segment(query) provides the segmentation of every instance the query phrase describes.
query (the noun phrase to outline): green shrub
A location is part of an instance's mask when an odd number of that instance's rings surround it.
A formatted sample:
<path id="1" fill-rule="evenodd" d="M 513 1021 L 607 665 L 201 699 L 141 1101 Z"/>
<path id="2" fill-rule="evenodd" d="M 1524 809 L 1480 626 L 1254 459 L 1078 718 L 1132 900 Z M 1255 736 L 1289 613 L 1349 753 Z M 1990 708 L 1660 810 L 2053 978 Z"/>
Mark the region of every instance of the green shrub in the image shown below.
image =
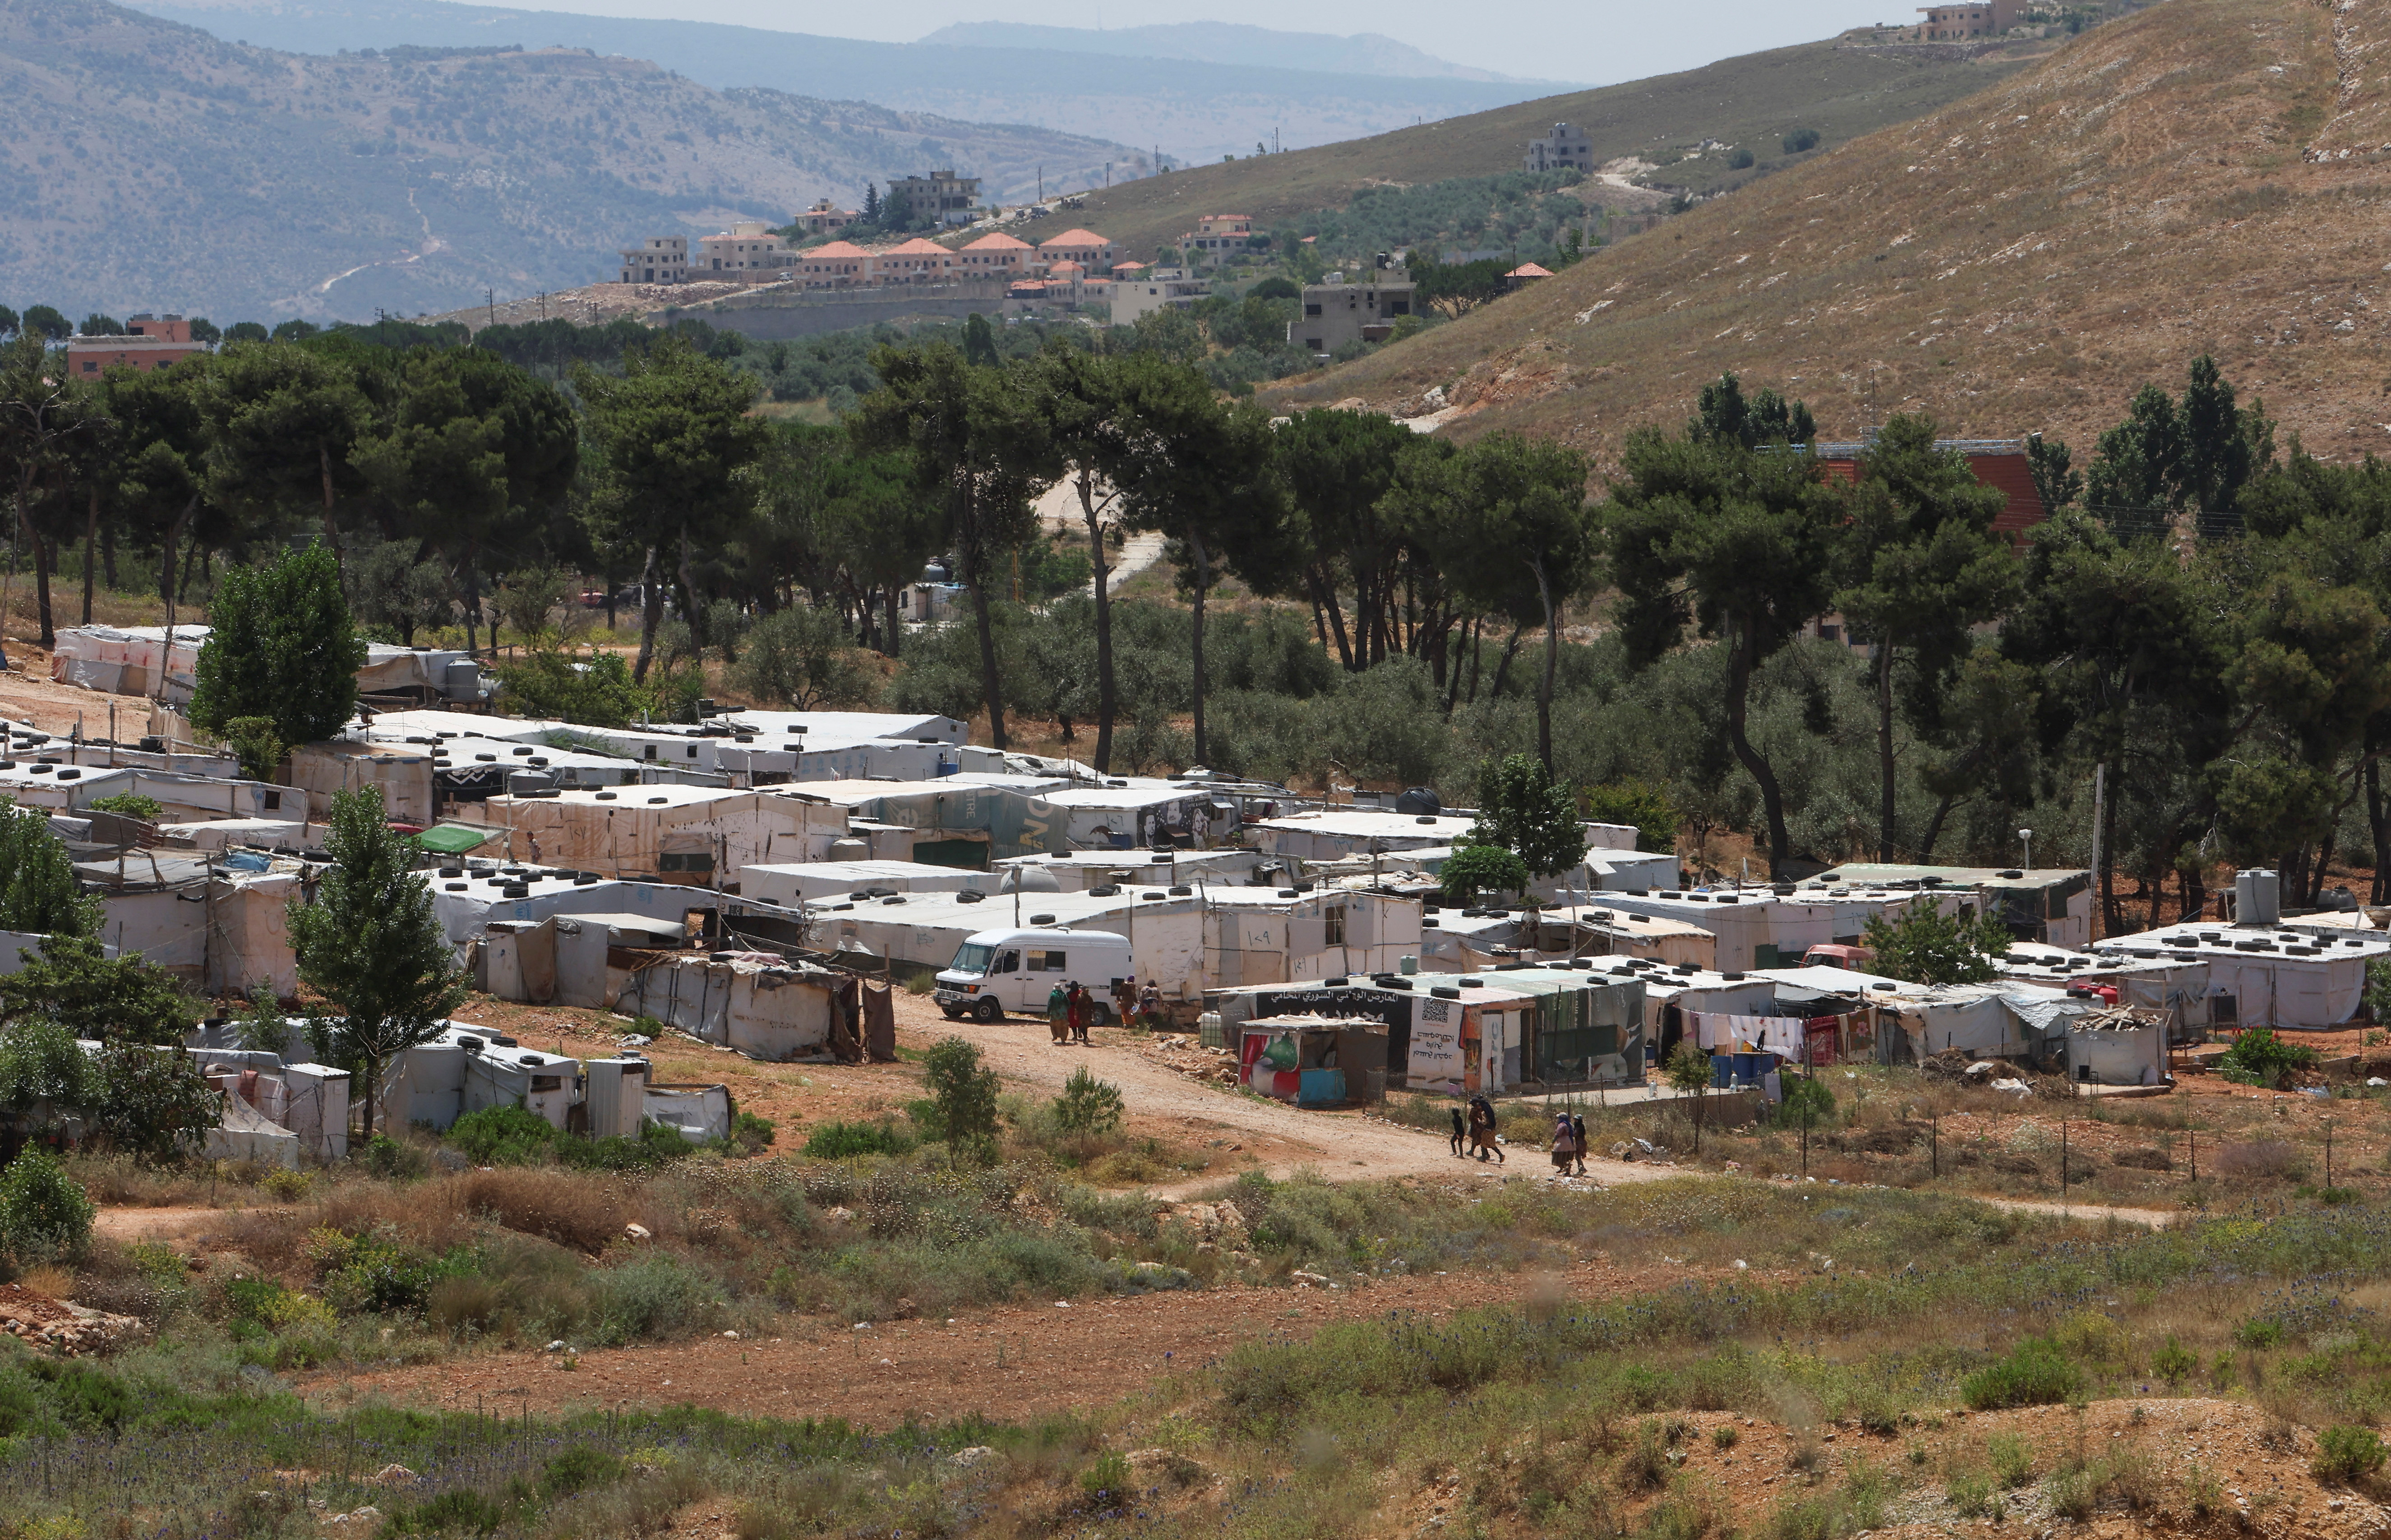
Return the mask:
<path id="1" fill-rule="evenodd" d="M 772 1144 L 777 1126 L 774 1120 L 743 1110 L 735 1113 L 725 1143 L 732 1153 L 749 1155 L 758 1154 Z"/>
<path id="2" fill-rule="evenodd" d="M 2033 1452 L 2025 1441 L 2014 1434 L 1996 1434 L 1987 1443 L 1987 1452 L 1995 1480 L 2003 1490 L 2013 1490 L 2025 1486 L 2033 1477 Z"/>
<path id="3" fill-rule="evenodd" d="M 2198 1366 L 2197 1357 L 2189 1350 L 2185 1349 L 2175 1336 L 2170 1335 L 2165 1344 L 2152 1358 L 2152 1370 L 2164 1380 L 2171 1384 L 2179 1382 L 2193 1374 Z"/>
<path id="4" fill-rule="evenodd" d="M 89 809 L 112 813 L 148 822 L 156 823 L 163 813 L 163 807 L 157 799 L 138 794 L 125 793 L 95 799 L 85 805 Z"/>
<path id="5" fill-rule="evenodd" d="M 1788 1075 L 1782 1078 L 1783 1094 L 1781 1102 L 1772 1110 L 1771 1120 L 1777 1128 L 1795 1129 L 1806 1126 L 1814 1129 L 1828 1125 L 1837 1106 L 1832 1092 L 1825 1082 L 1813 1077 Z"/>
<path id="6" fill-rule="evenodd" d="M 384 1233 L 353 1236 L 330 1229 L 317 1231 L 310 1238 L 309 1253 L 317 1269 L 324 1301 L 342 1314 L 373 1313 L 422 1315 L 435 1283 L 471 1270 L 467 1258 L 435 1258 L 405 1245 Z"/>
<path id="7" fill-rule="evenodd" d="M 2387 1450 L 2380 1438 L 2372 1430 L 2338 1424 L 2322 1430 L 2313 1466 L 2314 1473 L 2322 1479 L 2351 1482 L 2372 1476 L 2385 1465 Z"/>
<path id="8" fill-rule="evenodd" d="M 0 1248 L 21 1259 L 34 1255 L 79 1252 L 88 1242 L 96 1210 L 92 1200 L 56 1158 L 34 1147 L 26 1147 L 0 1175 Z"/>
<path id="9" fill-rule="evenodd" d="M 898 1156 L 909 1152 L 917 1145 L 911 1133 L 897 1125 L 893 1119 L 884 1118 L 874 1123 L 831 1121 L 814 1127 L 801 1153 L 813 1159 L 833 1160 L 863 1156 Z"/>
<path id="10" fill-rule="evenodd" d="M 679 1259 L 665 1253 L 650 1251 L 618 1266 L 598 1270 L 590 1278 L 597 1339 L 609 1345 L 682 1335 L 704 1328 L 723 1301 L 712 1281 Z"/>
<path id="11" fill-rule="evenodd" d="M 2252 1317 L 2240 1324 L 2233 1334 L 2237 1345 L 2255 1350 L 2270 1349 L 2280 1345 L 2285 1335 L 2282 1324 L 2278 1320 L 2267 1317 Z"/>
<path id="12" fill-rule="evenodd" d="M 2058 1516 L 2071 1521 L 2080 1522 L 2089 1519 L 2096 1509 L 2097 1489 L 2090 1473 L 2083 1469 L 2056 1474 L 2047 1484 L 2051 1509 Z"/>
<path id="13" fill-rule="evenodd" d="M 446 1140 L 478 1165 L 528 1165 L 545 1162 L 562 1133 L 545 1119 L 520 1106 L 505 1106 L 481 1109 L 458 1118 L 447 1132 Z"/>
<path id="14" fill-rule="evenodd" d="M 554 1456 L 545 1465 L 540 1485 L 552 1497 L 567 1496 L 583 1490 L 620 1480 L 627 1469 L 624 1461 L 614 1454 L 586 1446 L 577 1446 Z"/>
<path id="15" fill-rule="evenodd" d="M 417 1179 L 428 1174 L 429 1160 L 422 1151 L 382 1133 L 378 1133 L 352 1151 L 352 1158 L 375 1175 L 392 1179 Z"/>
<path id="16" fill-rule="evenodd" d="M 930 1093 L 924 1129 L 932 1137 L 944 1140 L 957 1155 L 966 1155 L 984 1161 L 993 1158 L 997 1128 L 997 1098 L 1002 1085 L 996 1073 L 982 1067 L 979 1050 L 966 1039 L 951 1036 L 934 1045 L 926 1055 L 924 1082 Z"/>
<path id="17" fill-rule="evenodd" d="M 1131 1495 L 1131 1471 L 1126 1458 L 1118 1452 L 1106 1452 L 1080 1475 L 1079 1485 L 1090 1503 L 1118 1504 Z"/>
<path id="18" fill-rule="evenodd" d="M 508 1508 L 491 1497 L 472 1490 L 461 1488 L 444 1493 L 421 1504 L 396 1508 L 389 1519 L 385 1533 L 394 1535 L 492 1534 L 508 1520 Z"/>
<path id="19" fill-rule="evenodd" d="M 1818 130 L 1803 127 L 1790 130 L 1781 136 L 1781 147 L 1784 153 L 1790 155 L 1803 153 L 1816 147 L 1822 141 Z"/>
<path id="20" fill-rule="evenodd" d="M 1955 1513 L 1962 1519 L 1997 1518 L 2002 1507 L 1997 1488 L 1989 1476 L 1980 1471 L 1967 1471 L 1953 1476 L 1947 1482 L 1946 1494 Z"/>
<path id="21" fill-rule="evenodd" d="M 2055 1346 L 2044 1340 L 2031 1339 L 2017 1346 L 2008 1357 L 1968 1376 L 1962 1383 L 1962 1398 L 1972 1410 L 1992 1410 L 2065 1402 L 2080 1393 L 2084 1387 L 2083 1372 L 2062 1355 Z"/>
<path id="22" fill-rule="evenodd" d="M 1075 1069 L 1061 1094 L 1051 1106 L 1054 1124 L 1066 1134 L 1097 1135 L 1115 1132 L 1123 1121 L 1124 1101 L 1118 1087 L 1095 1078 L 1083 1064 Z"/>
<path id="23" fill-rule="evenodd" d="M 2258 1027 L 2244 1029 L 2238 1040 L 2217 1062 L 2218 1072 L 2227 1079 L 2242 1084 L 2280 1088 L 2287 1085 L 2294 1073 L 2313 1068 L 2318 1058 L 2315 1049 L 2285 1042 L 2269 1028 Z"/>

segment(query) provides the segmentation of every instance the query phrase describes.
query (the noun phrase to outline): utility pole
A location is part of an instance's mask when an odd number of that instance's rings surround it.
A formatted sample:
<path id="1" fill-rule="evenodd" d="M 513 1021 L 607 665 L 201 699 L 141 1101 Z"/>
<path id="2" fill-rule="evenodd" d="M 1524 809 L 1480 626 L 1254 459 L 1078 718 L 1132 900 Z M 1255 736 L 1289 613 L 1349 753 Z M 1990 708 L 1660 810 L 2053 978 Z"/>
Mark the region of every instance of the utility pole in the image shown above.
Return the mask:
<path id="1" fill-rule="evenodd" d="M 495 308 L 494 289 L 485 288 L 485 303 L 488 308 L 489 324 L 495 325 Z"/>

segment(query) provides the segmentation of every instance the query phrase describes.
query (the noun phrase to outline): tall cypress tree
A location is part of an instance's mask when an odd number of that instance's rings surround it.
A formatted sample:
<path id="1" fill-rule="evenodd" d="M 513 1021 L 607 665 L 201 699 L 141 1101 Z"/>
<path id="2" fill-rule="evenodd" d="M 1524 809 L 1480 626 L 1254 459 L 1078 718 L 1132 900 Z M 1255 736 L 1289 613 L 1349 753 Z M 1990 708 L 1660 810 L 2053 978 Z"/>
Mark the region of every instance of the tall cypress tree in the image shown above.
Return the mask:
<path id="1" fill-rule="evenodd" d="M 312 904 L 294 899 L 286 912 L 301 980 L 338 1009 L 327 1046 L 334 1061 L 355 1075 L 365 1102 L 365 1132 L 371 1135 L 375 1092 L 390 1064 L 408 1049 L 437 1038 L 446 1018 L 469 994 L 468 982 L 435 916 L 430 886 L 411 870 L 413 852 L 388 826 L 379 787 L 336 793 L 327 844 L 331 861 Z"/>

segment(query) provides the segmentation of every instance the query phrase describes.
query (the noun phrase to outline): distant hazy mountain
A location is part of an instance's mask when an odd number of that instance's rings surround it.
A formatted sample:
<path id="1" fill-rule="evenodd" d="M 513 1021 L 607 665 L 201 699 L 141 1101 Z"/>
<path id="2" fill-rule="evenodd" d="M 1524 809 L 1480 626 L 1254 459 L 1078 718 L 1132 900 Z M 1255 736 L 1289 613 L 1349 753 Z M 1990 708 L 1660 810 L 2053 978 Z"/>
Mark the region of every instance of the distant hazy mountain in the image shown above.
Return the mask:
<path id="1" fill-rule="evenodd" d="M 992 21 L 951 24 L 919 40 L 925 45 L 1055 50 L 1105 55 L 1189 60 L 1240 67 L 1265 67 L 1402 78 L 1441 78 L 1519 84 L 1513 77 L 1443 60 L 1376 32 L 1350 35 L 1281 32 L 1254 26 L 1213 21 L 1195 21 L 1099 30 Z"/>
<path id="2" fill-rule="evenodd" d="M 398 50 L 369 57 L 305 57 L 246 47 L 98 0 L 0 0 L 0 304 L 54 304 L 71 315 L 162 309 L 206 314 L 216 321 L 439 313 L 482 300 L 602 281 L 615 270 L 616 250 L 651 235 L 711 233 L 735 218 L 782 222 L 821 196 L 852 206 L 867 183 L 948 164 L 986 178 L 989 194 L 1025 195 L 1040 175 L 1080 185 L 1132 165 L 1125 148 L 1034 128 L 984 125 L 755 88 L 717 92 L 645 62 L 580 51 Z"/>
<path id="3" fill-rule="evenodd" d="M 316 55 L 398 46 L 570 46 L 646 59 L 716 89 L 756 86 L 979 122 L 1023 123 L 1155 148 L 1175 161 L 1218 161 L 1223 153 L 1246 154 L 1274 134 L 1284 149 L 1319 145 L 1518 102 L 1543 94 L 1541 86 L 1493 80 L 1384 72 L 1330 72 L 1291 61 L 1296 67 L 1115 55 L 1074 47 L 999 47 L 866 42 L 711 23 L 619 19 L 455 4 L 446 0 L 137 0 L 137 9 L 252 45 Z M 1299 61 L 1315 42 L 1343 45 L 1348 40 L 1288 37 Z M 1164 27 L 1142 32 L 1208 33 L 1217 29 Z M 1220 28 L 1219 32 L 1274 36 L 1257 29 Z"/>

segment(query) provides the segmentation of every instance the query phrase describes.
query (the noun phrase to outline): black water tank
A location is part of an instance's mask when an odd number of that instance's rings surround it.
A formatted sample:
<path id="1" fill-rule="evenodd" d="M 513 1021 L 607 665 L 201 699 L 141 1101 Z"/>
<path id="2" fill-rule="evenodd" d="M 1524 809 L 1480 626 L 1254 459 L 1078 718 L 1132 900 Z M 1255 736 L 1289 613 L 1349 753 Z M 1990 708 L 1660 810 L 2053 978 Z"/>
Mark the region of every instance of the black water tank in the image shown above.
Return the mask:
<path id="1" fill-rule="evenodd" d="M 1400 794 L 1395 800 L 1394 809 L 1399 815 L 1440 815 L 1442 810 L 1441 796 L 1434 789 L 1427 787 L 1412 787 Z"/>

